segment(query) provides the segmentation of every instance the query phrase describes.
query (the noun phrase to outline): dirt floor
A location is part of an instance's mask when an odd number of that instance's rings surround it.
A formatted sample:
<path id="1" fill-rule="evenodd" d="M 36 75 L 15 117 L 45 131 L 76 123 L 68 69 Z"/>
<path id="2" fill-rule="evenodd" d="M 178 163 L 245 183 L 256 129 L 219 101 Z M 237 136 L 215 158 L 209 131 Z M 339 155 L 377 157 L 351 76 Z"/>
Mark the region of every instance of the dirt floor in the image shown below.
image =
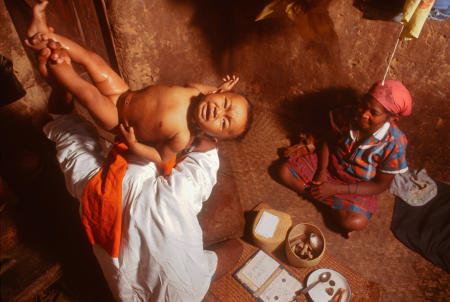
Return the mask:
<path id="1" fill-rule="evenodd" d="M 447 301 L 450 294 L 450 275 L 401 244 L 391 232 L 390 225 L 395 203 L 394 196 L 387 192 L 380 195 L 378 209 L 367 228 L 348 239 L 342 237 L 322 207 L 306 200 L 279 184 L 276 172 L 280 149 L 290 145 L 300 131 L 316 130 L 321 126 L 328 109 L 367 91 L 371 84 L 382 77 L 401 26 L 389 20 L 400 11 L 402 1 L 336 0 L 303 1 L 304 7 L 296 22 L 291 22 L 286 16 L 255 22 L 255 18 L 269 0 L 227 1 L 188 0 L 132 1 L 111 0 L 106 8 L 115 49 L 100 49 L 104 55 L 114 53 L 118 68 L 133 89 L 154 83 L 183 84 L 190 82 L 218 83 L 224 74 L 235 73 L 242 78 L 235 90 L 246 95 L 254 105 L 254 122 L 248 135 L 241 142 L 222 142 L 219 153 L 231 160 L 232 171 L 219 171 L 235 176 L 243 208 L 248 211 L 261 202 L 266 202 L 276 209 L 290 214 L 294 222 L 310 222 L 320 227 L 326 236 L 328 253 L 366 278 L 379 283 L 384 289 L 382 301 Z M 0 126 L 6 143 L 13 147 L 2 151 L 2 200 L 8 200 L 10 205 L 2 213 L 2 252 L 25 246 L 24 255 L 37 255 L 42 258 L 40 266 L 44 271 L 53 272 L 54 263 L 62 263 L 62 276 L 46 274 L 58 281 L 41 296 L 41 301 L 106 301 L 111 299 L 103 279 L 76 220 L 76 203 L 64 191 L 64 182 L 55 164 L 51 146 L 43 139 L 40 128 L 46 119 L 46 99 L 48 87 L 36 73 L 32 58 L 22 44 L 26 16 L 20 17 L 30 6 L 12 7 L 11 3 L 23 3 L 0 0 L 0 21 L 1 53 L 12 60 L 17 77 L 27 92 L 24 98 L 0 109 Z M 414 100 L 413 114 L 399 121 L 399 125 L 409 139 L 407 158 L 410 169 L 426 169 L 431 178 L 450 184 L 450 109 L 448 105 L 450 61 L 448 54 L 450 23 L 428 20 L 418 39 L 400 42 L 387 78 L 401 80 L 409 88 Z M 19 275 L 8 275 L 8 284 L 15 285 L 17 280 L 33 273 L 23 267 Z M 61 21 L 57 5 L 48 20 Z M 76 35 L 90 41 L 78 28 Z M 216 301 L 209 293 L 205 301 Z M 69 220 L 71 227 L 64 226 Z"/>

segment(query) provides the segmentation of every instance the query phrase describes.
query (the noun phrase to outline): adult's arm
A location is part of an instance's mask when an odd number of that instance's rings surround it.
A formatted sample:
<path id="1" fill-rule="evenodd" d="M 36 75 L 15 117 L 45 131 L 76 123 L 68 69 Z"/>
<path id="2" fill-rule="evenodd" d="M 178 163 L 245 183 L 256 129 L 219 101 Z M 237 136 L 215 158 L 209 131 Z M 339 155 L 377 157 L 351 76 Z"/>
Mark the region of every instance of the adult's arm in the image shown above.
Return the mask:
<path id="1" fill-rule="evenodd" d="M 374 179 L 370 181 L 363 182 L 352 184 L 338 184 L 329 182 L 325 182 L 312 186 L 311 191 L 312 196 L 316 199 L 321 200 L 333 195 L 338 194 L 346 194 L 348 193 L 364 195 L 378 194 L 386 190 L 389 186 L 395 175 L 396 174 L 389 174 L 378 171 Z"/>
<path id="2" fill-rule="evenodd" d="M 57 160 L 64 175 L 67 188 L 70 194 L 80 201 L 86 184 L 89 179 L 97 173 L 104 160 L 102 148 L 99 142 L 99 137 L 95 128 L 87 120 L 74 113 L 61 116 L 45 125 L 43 130 L 47 137 L 55 143 Z"/>
<path id="3" fill-rule="evenodd" d="M 319 184 L 326 180 L 327 178 L 327 170 L 329 162 L 329 149 L 328 144 L 326 140 L 323 140 L 320 144 L 317 152 L 318 156 L 318 167 L 315 175 L 313 180 L 313 184 Z"/>

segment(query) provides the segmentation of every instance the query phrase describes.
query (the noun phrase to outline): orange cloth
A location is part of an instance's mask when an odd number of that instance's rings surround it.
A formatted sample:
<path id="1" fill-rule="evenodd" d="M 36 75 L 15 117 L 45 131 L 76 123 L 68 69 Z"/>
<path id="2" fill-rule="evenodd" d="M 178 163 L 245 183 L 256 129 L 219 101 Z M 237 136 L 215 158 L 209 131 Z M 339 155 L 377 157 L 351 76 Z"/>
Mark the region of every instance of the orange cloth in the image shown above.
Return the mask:
<path id="1" fill-rule="evenodd" d="M 127 167 L 127 163 L 124 154 L 128 148 L 124 143 L 116 142 L 103 166 L 95 176 L 89 180 L 84 190 L 82 201 L 82 221 L 89 240 L 91 244 L 98 244 L 104 248 L 112 257 L 117 258 L 119 254 L 121 232 L 122 214 L 122 183 Z"/>
<path id="2" fill-rule="evenodd" d="M 177 161 L 177 156 L 174 156 L 173 158 L 165 163 L 158 164 L 158 169 L 161 175 L 166 176 L 170 175 L 173 168 L 176 165 Z"/>

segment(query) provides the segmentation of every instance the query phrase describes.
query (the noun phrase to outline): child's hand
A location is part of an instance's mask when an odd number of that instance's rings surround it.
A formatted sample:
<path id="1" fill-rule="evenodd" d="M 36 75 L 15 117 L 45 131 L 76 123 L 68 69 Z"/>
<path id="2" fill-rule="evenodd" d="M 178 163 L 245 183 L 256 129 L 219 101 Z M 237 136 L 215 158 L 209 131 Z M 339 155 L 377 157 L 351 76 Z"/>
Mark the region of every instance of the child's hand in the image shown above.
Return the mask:
<path id="1" fill-rule="evenodd" d="M 138 143 L 135 136 L 134 129 L 133 127 L 127 127 L 127 128 L 121 123 L 119 126 L 121 133 L 124 139 L 126 144 L 130 150 L 131 151 L 133 151 L 136 144 Z"/>
<path id="2" fill-rule="evenodd" d="M 240 78 L 235 75 L 229 76 L 231 75 L 228 75 L 222 79 L 223 81 L 223 82 L 218 88 L 218 92 L 224 92 L 229 91 L 236 85 Z"/>

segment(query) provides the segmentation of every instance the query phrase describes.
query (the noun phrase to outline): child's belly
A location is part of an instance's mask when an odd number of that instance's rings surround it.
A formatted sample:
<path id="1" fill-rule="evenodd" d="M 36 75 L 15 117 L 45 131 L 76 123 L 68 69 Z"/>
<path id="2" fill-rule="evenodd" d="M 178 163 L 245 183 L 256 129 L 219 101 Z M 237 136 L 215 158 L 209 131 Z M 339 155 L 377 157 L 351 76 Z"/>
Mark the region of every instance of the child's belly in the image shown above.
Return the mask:
<path id="1" fill-rule="evenodd" d="M 179 101 L 184 97 L 173 93 L 174 89 L 164 86 L 151 86 L 136 92 L 131 92 L 120 97 L 118 104 L 119 119 L 122 124 L 133 127 L 137 141 L 146 142 L 146 143 L 168 141 L 180 133 L 189 135 L 189 130 L 187 122 L 187 106 L 183 101 Z"/>

